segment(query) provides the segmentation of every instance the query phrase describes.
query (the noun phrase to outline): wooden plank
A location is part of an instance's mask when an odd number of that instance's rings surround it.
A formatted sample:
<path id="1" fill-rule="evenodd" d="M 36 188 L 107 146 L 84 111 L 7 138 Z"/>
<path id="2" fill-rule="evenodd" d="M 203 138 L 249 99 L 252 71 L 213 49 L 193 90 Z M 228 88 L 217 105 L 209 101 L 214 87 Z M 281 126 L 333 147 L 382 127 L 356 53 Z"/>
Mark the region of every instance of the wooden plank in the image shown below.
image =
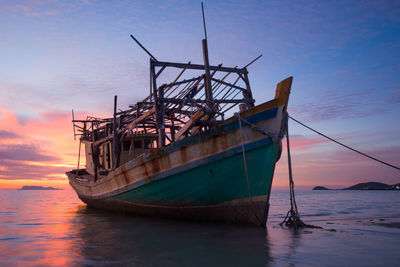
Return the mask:
<path id="1" fill-rule="evenodd" d="M 185 124 L 176 134 L 175 137 L 176 140 L 178 140 L 201 118 L 204 114 L 204 112 L 200 110 L 201 111 L 197 111 Z"/>
<path id="2" fill-rule="evenodd" d="M 191 135 L 194 135 L 198 133 L 201 127 L 202 126 L 194 126 L 193 128 L 192 126 Z M 210 119 L 211 117 L 211 116 L 207 114 L 204 116 L 199 120 L 197 121 L 206 121 Z"/>
<path id="3" fill-rule="evenodd" d="M 188 99 L 170 98 L 159 98 L 159 100 L 161 100 L 167 103 L 176 104 L 188 104 L 193 103 L 204 104 L 208 102 L 206 100 L 198 99 Z M 243 103 L 247 101 L 246 99 L 223 99 L 221 100 L 214 100 L 215 103 L 221 103 L 219 104 L 228 103 Z M 253 100 L 250 100 L 249 103 L 253 103 Z"/>
<path id="4" fill-rule="evenodd" d="M 204 70 L 205 66 L 204 65 L 196 64 L 175 63 L 169 62 L 162 62 L 158 61 L 153 64 L 156 66 L 165 66 L 170 67 L 183 68 L 200 70 Z M 218 66 L 214 66 L 210 65 L 210 70 L 214 70 L 224 72 L 244 73 L 248 71 L 244 69 L 226 67 Z"/>
<path id="5" fill-rule="evenodd" d="M 130 123 L 128 124 L 127 129 L 131 129 L 134 128 L 135 124 L 140 122 L 147 118 L 149 116 L 155 113 L 155 107 L 154 107 L 149 110 L 149 111 L 142 115 L 141 116 Z"/>
<path id="6" fill-rule="evenodd" d="M 170 87 L 182 84 L 189 83 L 195 81 L 196 81 L 201 78 L 202 78 L 203 75 L 201 75 L 199 76 L 191 79 L 185 80 L 187 79 L 177 82 L 175 81 L 169 84 L 165 84 L 166 92 Z"/>
<path id="7" fill-rule="evenodd" d="M 247 90 L 239 86 L 237 86 L 233 84 L 225 82 L 221 80 L 213 78 L 210 79 L 214 81 L 215 81 L 215 82 L 223 84 L 227 86 L 232 87 L 236 89 L 240 90 L 244 92 L 248 91 Z"/>

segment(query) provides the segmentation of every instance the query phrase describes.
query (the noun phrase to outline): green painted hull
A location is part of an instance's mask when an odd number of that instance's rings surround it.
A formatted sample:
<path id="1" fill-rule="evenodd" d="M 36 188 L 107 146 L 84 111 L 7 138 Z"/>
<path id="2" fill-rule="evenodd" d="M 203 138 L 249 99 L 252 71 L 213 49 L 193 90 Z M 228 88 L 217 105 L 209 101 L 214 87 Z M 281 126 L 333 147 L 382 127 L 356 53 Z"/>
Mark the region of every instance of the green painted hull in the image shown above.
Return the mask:
<path id="1" fill-rule="evenodd" d="M 249 197 L 249 192 L 247 184 L 242 152 L 232 156 L 208 163 L 198 167 L 176 174 L 167 177 L 142 186 L 135 189 L 112 197 L 115 199 L 132 202 L 165 205 L 177 205 L 181 206 L 190 205 L 215 205 L 221 203 Z M 277 143 L 269 143 L 271 144 L 247 151 L 246 152 L 246 158 L 250 188 L 253 197 L 262 196 L 269 194 L 275 164 Z"/>
<path id="2" fill-rule="evenodd" d="M 178 173 L 173 174 L 117 195 L 101 199 L 94 199 L 78 196 L 90 206 L 114 211 L 130 213 L 141 215 L 202 221 L 219 221 L 245 225 L 264 226 L 267 219 L 269 206 L 268 202 L 276 160 L 279 152 L 277 143 L 271 143 L 245 151 L 250 188 L 252 195 L 252 200 L 250 200 L 245 171 L 242 152 L 214 161 L 208 162 L 200 166 Z"/>

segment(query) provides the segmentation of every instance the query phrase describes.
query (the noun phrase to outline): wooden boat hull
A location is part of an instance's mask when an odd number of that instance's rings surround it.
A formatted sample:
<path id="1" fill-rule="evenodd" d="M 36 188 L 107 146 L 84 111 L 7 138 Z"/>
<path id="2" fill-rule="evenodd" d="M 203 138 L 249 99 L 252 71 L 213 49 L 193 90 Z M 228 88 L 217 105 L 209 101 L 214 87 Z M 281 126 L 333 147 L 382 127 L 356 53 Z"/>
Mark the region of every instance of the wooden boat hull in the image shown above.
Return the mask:
<path id="1" fill-rule="evenodd" d="M 153 178 L 154 181 L 113 196 L 102 198 L 89 198 L 79 194 L 82 200 L 90 206 L 110 210 L 134 213 L 142 215 L 208 221 L 222 221 L 232 223 L 251 225 L 261 225 L 265 223 L 268 211 L 267 201 L 271 186 L 277 151 L 277 144 L 266 139 L 261 141 L 246 145 L 247 149 L 246 154 L 249 182 L 252 198 L 250 200 L 244 167 L 242 151 L 240 146 L 233 149 L 181 167 L 187 169 L 180 172 L 176 170 L 170 170 L 160 173 Z"/>
<path id="2" fill-rule="evenodd" d="M 237 119 L 222 126 L 201 134 L 183 139 L 163 149 L 158 150 L 128 162 L 98 181 L 85 181 L 77 178 L 73 171 L 67 173 L 71 185 L 76 191 L 79 197 L 90 206 L 111 210 L 130 212 L 137 214 L 198 220 L 221 221 L 251 225 L 265 225 L 268 211 L 268 201 L 275 165 L 280 153 L 280 139 L 275 141 L 243 124 L 242 130 Z M 275 132 L 279 132 L 282 120 L 282 107 L 261 110 L 245 117 L 246 120 L 264 129 Z M 243 139 L 249 184 L 248 185 L 243 158 L 242 141 Z"/>
<path id="3" fill-rule="evenodd" d="M 174 206 L 137 203 L 114 198 L 103 199 L 99 200 L 87 199 L 80 195 L 81 200 L 85 202 L 88 206 L 100 209 L 138 215 L 164 218 L 179 219 L 197 221 L 219 222 L 253 226 L 265 226 L 268 212 L 268 205 L 266 201 L 266 196 L 254 201 L 252 204 L 248 199 L 242 202 L 200 206 Z"/>

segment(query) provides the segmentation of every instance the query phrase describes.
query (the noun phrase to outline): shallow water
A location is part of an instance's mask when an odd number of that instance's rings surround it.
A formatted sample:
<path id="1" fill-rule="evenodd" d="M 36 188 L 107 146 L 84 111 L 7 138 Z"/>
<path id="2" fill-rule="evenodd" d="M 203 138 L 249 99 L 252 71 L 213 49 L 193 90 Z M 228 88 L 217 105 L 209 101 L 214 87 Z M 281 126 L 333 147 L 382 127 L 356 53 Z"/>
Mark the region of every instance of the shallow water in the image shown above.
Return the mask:
<path id="1" fill-rule="evenodd" d="M 289 207 L 288 192 L 280 191 L 272 191 L 270 215 L 267 229 L 242 227 L 229 225 L 188 222 L 139 217 L 105 212 L 87 208 L 71 190 L 55 191 L 32 191 L 0 190 L 0 266 L 60 266 L 64 265 L 125 266 L 304 266 L 394 266 L 400 261 L 400 191 L 296 191 L 296 198 L 302 218 L 305 222 L 323 227 L 325 229 L 304 229 L 297 233 L 278 226 Z"/>

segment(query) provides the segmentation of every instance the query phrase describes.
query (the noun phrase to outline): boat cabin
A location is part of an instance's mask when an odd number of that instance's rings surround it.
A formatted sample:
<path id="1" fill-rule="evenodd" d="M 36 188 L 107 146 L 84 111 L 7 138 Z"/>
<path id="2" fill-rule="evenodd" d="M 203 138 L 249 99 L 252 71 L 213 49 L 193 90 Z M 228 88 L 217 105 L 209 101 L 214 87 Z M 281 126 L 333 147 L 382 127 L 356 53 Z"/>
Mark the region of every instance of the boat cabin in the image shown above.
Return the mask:
<path id="1" fill-rule="evenodd" d="M 141 133 L 139 134 L 132 134 L 125 137 L 120 143 L 120 159 L 119 166 L 157 147 L 157 141 L 158 135 L 150 133 Z M 97 150 L 98 157 L 93 157 L 92 152 L 93 142 L 84 140 L 81 141 L 85 144 L 86 164 L 86 168 L 88 173 L 94 175 L 95 171 L 94 165 L 93 158 L 98 158 L 98 175 L 106 175 L 112 170 L 116 163 L 113 151 L 113 139 L 105 142 L 98 146 L 98 152 Z"/>

